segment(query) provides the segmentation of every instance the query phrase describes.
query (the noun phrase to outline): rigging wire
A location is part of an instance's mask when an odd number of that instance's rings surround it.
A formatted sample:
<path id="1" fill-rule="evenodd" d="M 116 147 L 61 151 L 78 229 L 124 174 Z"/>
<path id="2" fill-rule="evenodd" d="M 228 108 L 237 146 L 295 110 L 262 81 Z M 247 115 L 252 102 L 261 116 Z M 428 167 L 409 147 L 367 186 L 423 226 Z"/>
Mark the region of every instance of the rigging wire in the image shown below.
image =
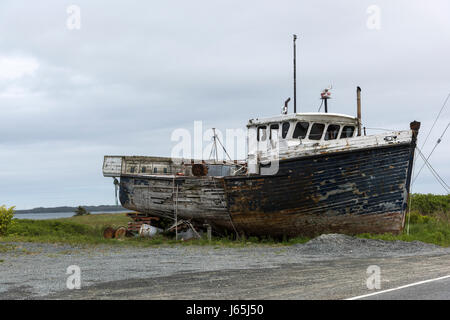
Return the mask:
<path id="1" fill-rule="evenodd" d="M 216 142 L 218 142 L 222 148 L 224 152 L 231 162 L 233 162 L 232 158 L 231 158 L 226 149 L 223 145 L 218 136 L 214 131 L 214 135 L 212 138 L 214 141 L 213 145 L 212 145 L 210 154 L 209 158 L 211 159 L 211 155 L 213 154 L 213 150 L 216 155 L 216 161 L 218 161 L 218 150 Z"/>
<path id="2" fill-rule="evenodd" d="M 323 104 L 324 99 L 321 99 L 321 103 L 317 112 L 320 112 L 320 110 Z"/>
<path id="3" fill-rule="evenodd" d="M 393 129 L 379 128 L 374 128 L 364 127 L 367 129 L 373 130 L 388 131 L 398 131 Z"/>
<path id="4" fill-rule="evenodd" d="M 419 154 L 431 172 L 436 179 L 442 187 L 446 190 L 447 194 L 450 194 L 450 189 L 449 185 L 445 182 L 427 160 L 423 154 L 417 146 L 416 148 L 419 153 Z M 414 184 L 414 181 L 413 182 Z"/>
<path id="5" fill-rule="evenodd" d="M 223 145 L 217 135 L 217 140 L 221 146 L 222 146 L 223 150 L 230 160 L 231 161 L 233 161 Z"/>
<path id="6" fill-rule="evenodd" d="M 434 151 L 440 142 L 441 142 L 444 135 L 450 125 L 450 121 L 437 141 L 435 145 L 430 153 L 426 159 L 426 161 L 428 161 Z M 424 161 L 424 163 L 417 174 L 416 175 L 413 180 L 413 183 L 416 180 L 426 163 Z"/>
<path id="7" fill-rule="evenodd" d="M 440 116 L 450 97 L 450 92 L 447 96 L 447 97 L 444 102 L 444 103 L 441 108 L 428 134 L 425 139 L 423 144 L 422 145 L 422 150 L 425 145 L 428 138 L 436 123 Z"/>

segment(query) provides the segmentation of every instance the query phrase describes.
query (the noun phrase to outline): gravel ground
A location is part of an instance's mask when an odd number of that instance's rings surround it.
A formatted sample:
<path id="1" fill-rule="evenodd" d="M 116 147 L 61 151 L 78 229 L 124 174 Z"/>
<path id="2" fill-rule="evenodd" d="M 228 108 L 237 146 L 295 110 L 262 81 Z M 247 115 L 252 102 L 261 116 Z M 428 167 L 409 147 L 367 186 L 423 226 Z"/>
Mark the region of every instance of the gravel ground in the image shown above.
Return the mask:
<path id="1" fill-rule="evenodd" d="M 318 237 L 305 244 L 286 247 L 253 246 L 244 248 L 218 248 L 211 246 L 187 246 L 143 248 L 110 246 L 80 247 L 64 245 L 33 243 L 16 243 L 0 244 L 0 299 L 20 299 L 41 298 L 49 294 L 57 297 L 58 293 L 67 291 L 66 282 L 68 276 L 66 272 L 68 265 L 78 265 L 81 270 L 82 288 L 126 280 L 151 279 L 176 276 L 183 281 L 195 274 L 208 274 L 208 272 L 247 270 L 278 269 L 287 265 L 311 264 L 342 259 L 347 259 L 430 256 L 450 254 L 450 249 L 417 242 L 385 241 L 360 239 L 343 235 L 330 234 Z"/>
<path id="2" fill-rule="evenodd" d="M 394 257 L 413 255 L 434 253 L 441 252 L 450 252 L 449 250 L 438 246 L 417 241 L 410 242 L 398 241 L 389 241 L 366 239 L 358 238 L 340 234 L 324 234 L 307 242 L 306 244 L 294 245 L 297 253 L 314 256 L 355 257 L 359 258 L 364 257 L 383 257 L 396 256 Z"/>

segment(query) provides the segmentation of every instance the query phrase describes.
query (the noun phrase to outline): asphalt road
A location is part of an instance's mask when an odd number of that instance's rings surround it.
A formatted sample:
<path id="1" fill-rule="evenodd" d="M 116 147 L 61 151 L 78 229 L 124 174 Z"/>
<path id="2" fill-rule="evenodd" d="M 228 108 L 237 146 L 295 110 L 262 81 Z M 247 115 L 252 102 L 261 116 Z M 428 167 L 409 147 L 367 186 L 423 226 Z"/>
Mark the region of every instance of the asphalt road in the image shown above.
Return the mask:
<path id="1" fill-rule="evenodd" d="M 13 299 L 195 299 L 201 300 L 220 299 L 346 299 L 363 296 L 362 299 L 449 299 L 450 283 L 449 278 L 423 283 L 428 280 L 450 275 L 450 248 L 442 248 L 418 242 L 385 241 L 359 239 L 341 235 L 324 235 L 305 244 L 284 247 L 262 246 L 246 246 L 242 248 L 234 248 L 207 246 L 167 246 L 143 248 L 104 245 L 85 247 L 76 247 L 65 245 L 30 243 L 0 244 L 0 300 Z M 74 265 L 80 268 L 81 289 L 67 289 L 67 268 Z M 379 289 L 368 289 L 367 282 L 369 276 L 368 267 L 379 267 Z"/>
<path id="2" fill-rule="evenodd" d="M 438 279 L 430 279 L 425 283 L 414 283 L 399 287 L 400 288 L 394 288 L 389 291 L 382 290 L 369 296 L 358 298 L 362 300 L 450 300 L 450 275 L 444 279 L 436 278 Z"/>
<path id="3" fill-rule="evenodd" d="M 272 268 L 264 268 L 233 270 L 222 270 L 207 272 L 190 272 L 161 277 L 156 277 L 106 282 L 75 290 L 68 290 L 43 297 L 47 299 L 197 299 L 201 300 L 218 299 L 281 299 L 285 300 L 296 299 L 346 299 L 376 292 L 367 288 L 367 267 L 371 265 L 379 265 L 381 270 L 381 291 L 450 274 L 450 254 L 434 256 L 419 257 L 360 259 L 343 258 L 326 261 L 314 261 L 297 264 L 287 264 Z M 436 299 L 450 299 L 450 280 L 447 279 L 372 296 L 364 299 L 413 299 L 417 300 Z"/>

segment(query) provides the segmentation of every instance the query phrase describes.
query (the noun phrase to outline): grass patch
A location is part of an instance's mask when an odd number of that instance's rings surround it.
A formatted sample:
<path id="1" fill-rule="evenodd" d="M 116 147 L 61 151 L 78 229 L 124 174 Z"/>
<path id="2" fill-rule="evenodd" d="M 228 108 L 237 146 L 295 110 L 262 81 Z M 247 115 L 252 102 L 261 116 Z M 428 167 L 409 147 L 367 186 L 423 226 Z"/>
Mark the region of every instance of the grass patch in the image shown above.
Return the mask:
<path id="1" fill-rule="evenodd" d="M 407 233 L 407 229 L 406 225 L 402 233 L 398 235 L 394 235 L 389 233 L 383 234 L 361 234 L 357 237 L 372 239 L 388 240 L 393 241 L 393 240 L 410 241 L 420 241 L 445 247 L 450 246 L 450 230 L 449 215 L 441 212 L 436 213 L 432 216 L 422 215 L 417 212 L 411 212 L 410 221 L 409 234 Z"/>
<path id="2" fill-rule="evenodd" d="M 103 238 L 103 231 L 107 226 L 116 227 L 125 225 L 132 220 L 124 214 L 99 214 L 95 215 L 77 216 L 66 218 L 43 220 L 19 219 L 14 219 L 15 223 L 10 229 L 7 236 L 0 237 L 0 241 L 15 241 L 36 242 L 59 243 L 82 244 L 93 244 L 108 243 L 112 242 Z"/>
<path id="3" fill-rule="evenodd" d="M 79 216 L 72 216 L 74 217 L 54 219 L 58 221 L 71 222 L 76 223 L 84 225 L 101 227 L 105 226 L 117 227 L 122 226 L 126 226 L 128 222 L 133 220 L 126 216 L 126 213 L 120 213 L 118 214 L 95 214 Z"/>
<path id="4" fill-rule="evenodd" d="M 255 237 L 235 239 L 228 237 L 213 237 L 210 243 L 206 238 L 183 241 L 176 241 L 173 237 L 162 235 L 158 235 L 150 239 L 146 238 L 133 237 L 122 239 L 103 239 L 103 230 L 108 226 L 113 227 L 126 226 L 131 219 L 127 217 L 124 213 L 120 214 L 101 214 L 77 216 L 66 218 L 44 220 L 16 219 L 7 236 L 1 236 L 0 241 L 5 242 L 32 242 L 55 243 L 66 243 L 74 245 L 95 245 L 99 244 L 124 245 L 143 247 L 166 245 L 171 246 L 177 245 L 190 246 L 240 247 L 257 246 L 283 246 L 306 242 L 310 238 L 295 238 L 279 240 L 270 238 L 259 238 Z M 7 249 L 0 246 L 0 252 Z"/>
<path id="5" fill-rule="evenodd" d="M 213 237 L 210 243 L 206 238 L 184 241 L 176 241 L 172 236 L 158 235 L 150 239 L 146 238 L 132 237 L 121 240 L 117 239 L 103 239 L 103 230 L 108 226 L 116 227 L 126 225 L 129 218 L 122 214 L 103 214 L 101 215 L 91 215 L 50 220 L 39 220 L 17 219 L 7 236 L 0 236 L 0 242 L 28 242 L 65 243 L 75 245 L 90 245 L 107 244 L 112 245 L 146 247 L 165 245 L 170 246 L 180 245 L 187 246 L 199 246 L 230 247 L 275 246 L 279 247 L 305 243 L 311 238 L 301 237 L 280 239 L 251 237 L 247 238 L 233 239 L 229 237 Z M 410 231 L 408 235 L 405 229 L 400 235 L 386 234 L 361 234 L 357 237 L 372 239 L 412 241 L 416 240 L 446 247 L 450 246 L 450 223 L 440 216 L 425 216 L 412 212 L 410 220 Z M 12 249 L 7 245 L 0 245 L 0 252 L 5 252 Z"/>

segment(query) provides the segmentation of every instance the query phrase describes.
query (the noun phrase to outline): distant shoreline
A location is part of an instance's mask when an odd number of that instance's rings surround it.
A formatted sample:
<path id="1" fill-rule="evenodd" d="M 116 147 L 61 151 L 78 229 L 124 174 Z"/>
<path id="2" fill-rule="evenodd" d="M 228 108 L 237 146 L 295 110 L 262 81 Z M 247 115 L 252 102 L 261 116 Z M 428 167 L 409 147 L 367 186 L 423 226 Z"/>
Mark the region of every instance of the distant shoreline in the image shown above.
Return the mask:
<path id="1" fill-rule="evenodd" d="M 54 207 L 48 208 L 40 207 L 31 209 L 23 210 L 15 210 L 15 213 L 20 214 L 53 213 L 70 212 L 74 212 L 78 207 L 61 206 L 63 207 Z M 109 205 L 101 205 L 97 206 L 81 206 L 89 212 L 97 212 L 101 211 L 103 212 L 107 212 L 126 211 L 127 209 L 121 206 Z"/>

